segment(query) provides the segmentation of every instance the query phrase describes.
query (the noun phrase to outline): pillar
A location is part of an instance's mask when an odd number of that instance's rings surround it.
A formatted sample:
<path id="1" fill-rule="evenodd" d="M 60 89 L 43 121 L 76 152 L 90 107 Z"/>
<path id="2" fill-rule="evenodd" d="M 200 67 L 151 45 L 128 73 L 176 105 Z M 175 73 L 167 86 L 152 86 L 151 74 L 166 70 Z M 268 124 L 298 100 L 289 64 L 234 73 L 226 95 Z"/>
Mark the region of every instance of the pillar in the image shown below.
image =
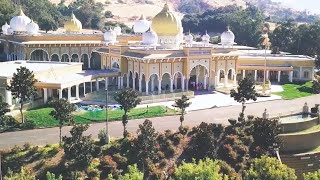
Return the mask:
<path id="1" fill-rule="evenodd" d="M 148 88 L 149 81 L 147 80 L 145 82 L 146 94 L 147 96 L 149 94 L 148 90 L 149 92 L 149 86 Z"/>
<path id="2" fill-rule="evenodd" d="M 299 72 L 300 76 L 300 80 L 304 79 L 303 78 L 303 72 L 302 67 L 300 67 L 300 71 Z"/>
<path id="3" fill-rule="evenodd" d="M 186 91 L 188 91 L 189 85 L 189 79 L 186 79 L 186 83 L 185 81 L 186 87 Z"/>
<path id="4" fill-rule="evenodd" d="M 5 98 L 6 103 L 10 106 L 12 105 L 12 96 L 11 91 L 5 90 L 5 96 L 6 100 Z"/>
<path id="5" fill-rule="evenodd" d="M 171 94 L 173 91 L 173 87 L 174 79 L 170 78 L 170 90 Z"/>
<path id="6" fill-rule="evenodd" d="M 257 81 L 257 70 L 255 70 L 254 73 L 254 81 Z"/>
<path id="7" fill-rule="evenodd" d="M 43 97 L 44 103 L 47 103 L 48 99 L 48 92 L 47 88 L 43 88 Z"/>
<path id="8" fill-rule="evenodd" d="M 76 99 L 79 100 L 80 99 L 79 96 L 79 85 L 76 85 Z"/>
<path id="9" fill-rule="evenodd" d="M 91 80 L 90 85 L 90 90 L 92 94 L 93 91 L 93 82 Z"/>
<path id="10" fill-rule="evenodd" d="M 120 83 L 120 87 L 122 90 L 124 82 L 123 81 L 124 77 L 122 75 L 120 78 L 121 85 Z"/>
<path id="11" fill-rule="evenodd" d="M 59 89 L 58 91 L 59 95 L 59 99 L 62 99 L 64 97 L 62 95 L 63 89 Z"/>
<path id="12" fill-rule="evenodd" d="M 235 71 L 234 74 L 233 79 L 234 77 L 233 82 L 234 80 L 233 84 L 236 85 L 237 83 L 237 75 Z"/>
<path id="13" fill-rule="evenodd" d="M 109 81 L 108 77 L 105 77 L 105 90 L 109 89 L 108 88 L 108 79 Z"/>
<path id="14" fill-rule="evenodd" d="M 92 68 L 91 67 L 91 59 L 92 58 L 88 57 L 88 69 Z"/>
<path id="15" fill-rule="evenodd" d="M 155 91 L 154 90 L 154 77 L 151 77 L 151 92 Z"/>
<path id="16" fill-rule="evenodd" d="M 84 95 L 85 97 L 86 91 L 86 86 L 84 81 L 83 85 L 83 89 Z"/>
<path id="17" fill-rule="evenodd" d="M 158 82 L 158 94 L 161 94 L 161 79 L 159 79 Z"/>
<path id="18" fill-rule="evenodd" d="M 68 102 L 71 102 L 71 87 L 68 87 L 68 99 L 67 97 Z"/>
<path id="19" fill-rule="evenodd" d="M 289 74 L 289 82 L 293 82 L 293 71 L 290 71 Z"/>
<path id="20" fill-rule="evenodd" d="M 183 77 L 181 77 L 181 88 L 183 92 L 185 89 L 185 78 Z"/>
<path id="21" fill-rule="evenodd" d="M 269 80 L 269 70 L 267 70 L 266 73 L 266 81 Z"/>
<path id="22" fill-rule="evenodd" d="M 127 88 L 131 87 L 129 86 L 130 80 L 129 77 L 130 79 L 130 77 L 128 73 L 127 77 L 126 81 L 127 79 Z"/>
<path id="23" fill-rule="evenodd" d="M 280 82 L 281 78 L 281 71 L 278 71 L 278 82 Z"/>
<path id="24" fill-rule="evenodd" d="M 139 91 L 141 94 L 142 90 L 142 77 L 140 77 L 139 80 Z"/>
<path id="25" fill-rule="evenodd" d="M 131 89 L 135 90 L 135 77 L 132 77 L 133 83 L 133 88 Z"/>
<path id="26" fill-rule="evenodd" d="M 224 87 L 227 87 L 228 81 L 228 74 L 225 74 L 224 77 Z"/>
<path id="27" fill-rule="evenodd" d="M 198 88 L 199 76 L 200 75 L 196 74 L 196 82 L 195 89 L 198 90 Z"/>
<path id="28" fill-rule="evenodd" d="M 118 89 L 121 89 L 121 77 L 118 77 Z"/>
<path id="29" fill-rule="evenodd" d="M 246 78 L 245 77 L 245 70 L 242 70 L 242 79 Z"/>
<path id="30" fill-rule="evenodd" d="M 178 78 L 176 75 L 174 78 L 174 83 L 176 90 L 177 88 L 177 86 L 178 82 L 177 84 L 178 80 L 177 82 Z"/>
<path id="31" fill-rule="evenodd" d="M 207 87 L 207 75 L 205 75 L 204 78 L 204 88 L 206 91 Z"/>
<path id="32" fill-rule="evenodd" d="M 100 80 L 96 79 L 96 91 L 99 91 L 99 81 Z"/>

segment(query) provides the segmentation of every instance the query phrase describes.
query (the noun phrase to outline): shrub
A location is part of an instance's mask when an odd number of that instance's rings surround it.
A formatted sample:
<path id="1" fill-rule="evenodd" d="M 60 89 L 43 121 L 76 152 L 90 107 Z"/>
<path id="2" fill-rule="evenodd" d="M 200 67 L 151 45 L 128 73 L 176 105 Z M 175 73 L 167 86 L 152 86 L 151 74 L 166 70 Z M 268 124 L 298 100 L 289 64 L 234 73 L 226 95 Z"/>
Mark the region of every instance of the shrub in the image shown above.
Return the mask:
<path id="1" fill-rule="evenodd" d="M 23 145 L 24 149 L 24 150 L 28 150 L 32 148 L 30 147 L 32 147 L 30 143 L 27 142 Z"/>
<path id="2" fill-rule="evenodd" d="M 183 135 L 181 134 L 174 134 L 172 138 L 174 145 L 178 145 L 183 138 Z"/>
<path id="3" fill-rule="evenodd" d="M 22 151 L 21 147 L 20 147 L 16 145 L 11 149 L 11 153 L 16 154 L 21 151 Z"/>
<path id="4" fill-rule="evenodd" d="M 127 173 L 123 175 L 118 177 L 117 179 L 120 180 L 142 180 L 143 178 L 143 173 L 138 170 L 140 169 L 138 169 L 136 164 L 134 165 L 132 165 L 128 166 L 128 173 Z M 107 179 L 110 180 L 114 180 L 113 176 L 111 175 L 113 174 L 109 174 Z"/>
<path id="5" fill-rule="evenodd" d="M 185 135 L 189 132 L 190 128 L 187 126 L 179 126 L 179 133 L 182 133 L 180 134 Z"/>
<path id="6" fill-rule="evenodd" d="M 30 120 L 26 119 L 25 123 L 21 124 L 20 128 L 23 129 L 34 129 L 36 126 L 35 122 Z"/>
<path id="7" fill-rule="evenodd" d="M 320 170 L 317 170 L 319 171 L 305 173 L 303 174 L 304 180 L 319 180 L 320 178 Z"/>
<path id="8" fill-rule="evenodd" d="M 120 155 L 120 153 L 117 153 L 113 155 L 113 158 L 116 163 L 123 167 L 127 167 L 128 159 L 125 157 Z"/>
<path id="9" fill-rule="evenodd" d="M 48 172 L 46 174 L 46 180 L 61 180 L 63 179 L 62 175 L 61 175 L 56 179 L 55 174 Z"/>
<path id="10" fill-rule="evenodd" d="M 259 159 L 254 159 L 252 165 L 251 163 L 250 169 L 244 172 L 244 180 L 261 179 L 274 179 L 291 180 L 295 180 L 298 178 L 296 177 L 294 169 L 292 169 L 281 163 L 280 162 L 279 160 L 275 158 L 271 158 L 266 156 L 263 156 Z"/>
<path id="11" fill-rule="evenodd" d="M 163 152 L 159 151 L 158 150 L 157 156 L 158 154 L 158 159 L 164 159 L 165 158 L 165 154 Z"/>
<path id="12" fill-rule="evenodd" d="M 168 162 L 166 159 L 161 159 L 159 163 L 159 167 L 161 168 L 165 168 L 167 166 Z"/>
<path id="13" fill-rule="evenodd" d="M 206 159 L 204 160 L 200 160 L 199 163 L 196 163 L 195 160 L 191 163 L 187 163 L 183 162 L 175 171 L 174 179 L 179 180 L 192 180 L 196 179 L 215 180 L 221 180 L 223 179 L 223 175 L 218 172 L 220 172 L 220 168 L 216 161 L 214 161 L 210 159 Z"/>
<path id="14" fill-rule="evenodd" d="M 167 139 L 171 137 L 173 134 L 174 133 L 170 130 L 166 130 L 165 132 L 165 136 Z"/>
<path id="15" fill-rule="evenodd" d="M 117 164 L 113 159 L 111 156 L 107 155 L 108 156 L 104 156 L 100 158 L 100 162 L 101 166 L 105 168 L 109 168 L 111 170 L 115 170 L 117 168 Z"/>
<path id="16" fill-rule="evenodd" d="M 13 117 L 9 115 L 3 115 L 5 116 L 0 116 L 0 126 L 7 127 L 5 128 L 15 127 L 19 124 L 14 117 Z"/>
<path id="17" fill-rule="evenodd" d="M 165 150 L 165 154 L 167 158 L 172 157 L 174 155 L 175 151 L 175 147 L 171 144 L 172 145 L 167 146 Z"/>
<path id="18" fill-rule="evenodd" d="M 312 87 L 314 95 L 315 94 L 319 94 L 320 92 L 320 76 L 316 76 L 312 83 Z"/>
<path id="19" fill-rule="evenodd" d="M 4 177 L 4 180 L 34 180 L 36 179 L 34 174 L 30 170 L 26 169 L 23 167 L 22 167 L 19 173 L 14 173 L 11 171 L 9 171 L 7 176 Z"/>

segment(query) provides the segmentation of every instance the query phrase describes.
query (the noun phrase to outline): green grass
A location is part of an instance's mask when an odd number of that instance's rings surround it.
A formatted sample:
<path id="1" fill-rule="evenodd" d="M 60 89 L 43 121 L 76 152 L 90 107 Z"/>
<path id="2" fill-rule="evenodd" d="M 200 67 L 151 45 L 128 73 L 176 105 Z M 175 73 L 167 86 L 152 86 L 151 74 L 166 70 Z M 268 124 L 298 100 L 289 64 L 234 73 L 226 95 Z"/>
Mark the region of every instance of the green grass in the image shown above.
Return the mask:
<path id="1" fill-rule="evenodd" d="M 296 83 L 286 84 L 282 85 L 284 91 L 282 92 L 276 92 L 272 94 L 275 94 L 281 96 L 283 99 L 288 100 L 299 98 L 303 97 L 310 96 L 313 94 L 312 87 L 312 82 L 308 82 L 304 83 Z"/>
<path id="2" fill-rule="evenodd" d="M 25 113 L 25 117 L 26 117 L 28 121 L 33 121 L 37 128 L 44 127 L 50 127 L 59 126 L 58 121 L 48 114 L 54 109 L 50 108 L 42 108 L 40 109 L 30 110 Z M 163 116 L 174 115 L 178 113 L 176 111 L 168 108 L 166 113 L 166 108 L 163 106 L 154 106 L 148 108 L 148 113 L 146 108 L 137 108 L 130 111 L 129 115 L 129 119 L 136 119 L 156 117 Z M 98 122 L 104 122 L 106 115 L 105 111 L 90 112 L 88 111 L 82 111 L 76 112 L 74 114 L 75 123 L 80 124 L 86 124 Z M 109 121 L 114 121 L 121 120 L 122 116 L 124 112 L 121 110 L 109 110 L 108 115 Z"/>

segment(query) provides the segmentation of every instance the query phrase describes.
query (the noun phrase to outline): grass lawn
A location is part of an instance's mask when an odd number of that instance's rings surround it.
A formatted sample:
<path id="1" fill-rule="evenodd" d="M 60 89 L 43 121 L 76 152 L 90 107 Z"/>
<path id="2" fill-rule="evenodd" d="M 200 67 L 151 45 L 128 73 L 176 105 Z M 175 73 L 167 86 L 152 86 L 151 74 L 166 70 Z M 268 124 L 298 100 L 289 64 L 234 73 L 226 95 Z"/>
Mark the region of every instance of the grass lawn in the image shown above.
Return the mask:
<path id="1" fill-rule="evenodd" d="M 280 95 L 283 99 L 288 100 L 304 97 L 308 96 L 313 95 L 312 84 L 312 82 L 307 82 L 305 83 L 298 83 L 286 84 L 282 85 L 284 91 L 282 92 L 276 92 L 272 94 Z"/>
<path id="2" fill-rule="evenodd" d="M 33 121 L 38 128 L 41 127 L 51 127 L 58 126 L 58 121 L 56 120 L 51 116 L 49 114 L 52 110 L 52 108 L 40 108 L 42 109 L 38 109 L 27 111 L 25 114 L 26 119 L 29 121 Z M 152 106 L 154 107 L 149 107 L 148 113 L 146 108 L 137 108 L 132 110 L 129 114 L 129 119 L 136 119 L 156 117 L 163 116 L 174 115 L 178 113 L 174 110 L 168 108 L 167 112 L 166 113 L 166 108 L 163 106 Z M 75 123 L 80 124 L 85 124 L 99 122 L 103 122 L 105 121 L 106 113 L 105 111 L 89 112 L 91 111 L 81 111 L 79 112 L 75 112 L 74 115 Z M 123 110 L 110 110 L 109 112 L 108 110 L 108 115 L 109 121 L 114 121 L 121 120 L 123 114 Z"/>

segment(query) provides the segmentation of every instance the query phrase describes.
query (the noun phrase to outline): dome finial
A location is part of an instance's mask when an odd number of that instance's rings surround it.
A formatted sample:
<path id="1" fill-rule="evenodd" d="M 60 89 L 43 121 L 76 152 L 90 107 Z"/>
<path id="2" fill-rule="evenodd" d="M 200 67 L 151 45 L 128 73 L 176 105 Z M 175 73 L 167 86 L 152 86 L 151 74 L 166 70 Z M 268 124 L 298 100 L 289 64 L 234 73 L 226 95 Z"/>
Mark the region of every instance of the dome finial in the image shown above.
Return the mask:
<path id="1" fill-rule="evenodd" d="M 19 16 L 25 16 L 24 12 L 23 11 L 21 6 L 19 6 Z"/>
<path id="2" fill-rule="evenodd" d="M 167 12 L 169 11 L 169 7 L 167 1 L 165 2 L 167 3 L 165 3 L 163 8 L 162 11 Z"/>
<path id="3" fill-rule="evenodd" d="M 144 20 L 145 19 L 143 14 L 142 13 L 139 20 Z"/>

